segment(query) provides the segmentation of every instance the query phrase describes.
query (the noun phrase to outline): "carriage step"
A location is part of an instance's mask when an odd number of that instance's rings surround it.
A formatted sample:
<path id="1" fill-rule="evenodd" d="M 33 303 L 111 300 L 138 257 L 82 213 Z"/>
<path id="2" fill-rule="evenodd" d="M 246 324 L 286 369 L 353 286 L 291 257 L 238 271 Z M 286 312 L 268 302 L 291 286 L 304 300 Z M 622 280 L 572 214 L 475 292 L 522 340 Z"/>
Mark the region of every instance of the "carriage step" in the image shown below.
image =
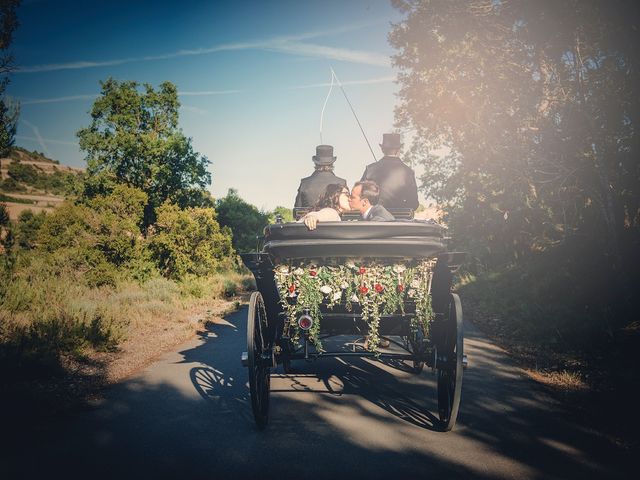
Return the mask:
<path id="1" fill-rule="evenodd" d="M 247 367 L 248 367 L 248 352 L 242 352 L 241 356 L 241 360 L 242 366 Z"/>
<path id="2" fill-rule="evenodd" d="M 468 366 L 468 359 L 466 354 L 463 354 L 462 363 L 463 369 L 466 369 Z"/>

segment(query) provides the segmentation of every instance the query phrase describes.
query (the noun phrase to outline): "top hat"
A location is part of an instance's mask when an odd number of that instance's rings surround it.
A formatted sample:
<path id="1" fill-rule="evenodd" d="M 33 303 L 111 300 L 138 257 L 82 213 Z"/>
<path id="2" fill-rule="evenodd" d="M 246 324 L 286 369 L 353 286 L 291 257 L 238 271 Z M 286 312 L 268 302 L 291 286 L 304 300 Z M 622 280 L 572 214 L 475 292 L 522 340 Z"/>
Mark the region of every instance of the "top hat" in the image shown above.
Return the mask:
<path id="1" fill-rule="evenodd" d="M 383 143 L 379 145 L 384 149 L 401 149 L 402 145 L 400 135 L 399 133 L 383 133 Z"/>
<path id="2" fill-rule="evenodd" d="M 325 166 L 332 165 L 336 161 L 336 157 L 333 154 L 333 146 L 327 145 L 318 145 L 316 148 L 316 155 L 313 156 L 313 162 L 318 166 Z"/>

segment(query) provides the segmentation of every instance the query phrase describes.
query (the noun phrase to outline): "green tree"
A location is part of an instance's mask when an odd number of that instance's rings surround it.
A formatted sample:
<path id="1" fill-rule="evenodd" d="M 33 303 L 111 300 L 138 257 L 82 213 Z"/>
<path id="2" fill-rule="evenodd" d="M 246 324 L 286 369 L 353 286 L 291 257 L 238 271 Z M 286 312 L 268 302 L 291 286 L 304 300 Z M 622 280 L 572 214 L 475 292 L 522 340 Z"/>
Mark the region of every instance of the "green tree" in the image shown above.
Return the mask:
<path id="1" fill-rule="evenodd" d="M 238 195 L 237 190 L 230 188 L 226 196 L 221 198 L 216 201 L 216 209 L 220 225 L 228 227 L 233 234 L 233 246 L 239 252 L 248 252 L 256 249 L 257 243 L 257 236 L 261 236 L 264 228 L 269 222 L 269 214 L 260 211 L 254 206 L 246 202 Z"/>
<path id="2" fill-rule="evenodd" d="M 207 204 L 204 188 L 211 182 L 207 158 L 194 151 L 190 141 L 178 127 L 178 113 L 179 105 L 176 86 L 169 82 L 163 82 L 156 91 L 150 84 L 144 84 L 142 92 L 138 83 L 133 81 L 120 82 L 110 78 L 101 83 L 101 94 L 94 104 L 91 113 L 92 120 L 89 127 L 79 130 L 78 134 L 81 149 L 86 152 L 89 181 L 88 195 L 103 193 L 110 190 L 114 183 L 122 183 L 140 189 L 148 195 L 148 203 L 145 209 L 145 227 L 153 222 L 155 209 L 168 200 L 183 208 Z"/>
<path id="3" fill-rule="evenodd" d="M 14 68 L 14 60 L 12 55 L 8 51 L 13 38 L 13 34 L 18 25 L 16 10 L 20 4 L 20 0 L 3 0 L 0 4 L 0 157 L 4 157 L 8 155 L 15 139 L 17 121 L 19 113 L 19 104 L 11 101 L 5 96 L 5 91 L 9 81 L 9 74 Z"/>
<path id="4" fill-rule="evenodd" d="M 293 210 L 289 208 L 281 206 L 277 206 L 271 213 L 269 217 L 269 223 L 274 223 L 279 215 L 283 222 L 287 223 L 288 222 L 293 222 L 294 220 L 293 214 Z"/>
<path id="5" fill-rule="evenodd" d="M 154 228 L 155 232 L 150 236 L 150 246 L 154 257 L 163 275 L 173 278 L 180 279 L 188 275 L 206 276 L 222 268 L 231 266 L 234 255 L 229 229 L 221 228 L 216 218 L 216 211 L 211 208 L 190 208 L 182 210 L 174 204 L 166 203 L 157 209 L 158 218 Z"/>
<path id="6" fill-rule="evenodd" d="M 447 207 L 449 221 L 456 235 L 470 238 L 476 254 L 493 264 L 516 261 L 530 253 L 581 239 L 600 240 L 598 246 L 614 265 L 621 266 L 623 253 L 637 249 L 640 220 L 640 168 L 637 159 L 638 136 L 635 127 L 640 110 L 639 79 L 639 8 L 635 2 L 621 0 L 609 3 L 573 0 L 550 2 L 475 0 L 430 1 L 396 0 L 394 5 L 407 15 L 391 32 L 390 43 L 399 50 L 393 61 L 399 70 L 401 104 L 396 109 L 397 126 L 413 129 L 417 135 L 409 156 L 423 163 L 426 172 L 422 180 L 426 194 Z M 448 152 L 444 159 L 432 155 L 438 148 Z M 620 245 L 624 236 L 627 247 Z"/>
<path id="7" fill-rule="evenodd" d="M 97 196 L 85 203 L 74 203 L 68 200 L 47 215 L 39 228 L 36 241 L 37 251 L 47 256 L 48 263 L 55 269 L 72 271 L 75 275 L 82 274 L 89 285 L 114 284 L 118 276 L 130 276 L 139 277 L 140 272 L 132 270 L 132 265 L 148 270 L 148 266 L 144 266 L 146 243 L 141 235 L 139 225 L 142 223 L 144 208 L 147 203 L 147 195 L 140 190 L 124 185 L 117 185 L 111 194 L 104 196 Z"/>

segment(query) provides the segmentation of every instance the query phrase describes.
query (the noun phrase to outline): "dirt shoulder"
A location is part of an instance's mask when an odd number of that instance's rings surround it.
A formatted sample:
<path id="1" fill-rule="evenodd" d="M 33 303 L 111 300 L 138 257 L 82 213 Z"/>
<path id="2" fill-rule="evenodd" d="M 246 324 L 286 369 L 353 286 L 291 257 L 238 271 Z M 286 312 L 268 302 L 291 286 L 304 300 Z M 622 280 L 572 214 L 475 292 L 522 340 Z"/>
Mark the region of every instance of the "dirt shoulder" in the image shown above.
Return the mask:
<path id="1" fill-rule="evenodd" d="M 0 417 L 6 416 L 6 421 L 13 423 L 23 421 L 28 417 L 31 422 L 60 415 L 89 406 L 101 399 L 104 389 L 129 377 L 147 366 L 163 354 L 192 338 L 199 332 L 204 331 L 209 324 L 221 321 L 225 315 L 235 311 L 248 301 L 248 296 L 244 294 L 233 298 L 211 300 L 186 310 L 177 318 L 146 323 L 136 322 L 124 341 L 113 351 L 106 352 L 92 351 L 79 358 L 66 357 L 62 359 L 62 368 L 54 374 L 44 377 L 23 379 L 4 386 L 6 390 L 1 400 Z"/>

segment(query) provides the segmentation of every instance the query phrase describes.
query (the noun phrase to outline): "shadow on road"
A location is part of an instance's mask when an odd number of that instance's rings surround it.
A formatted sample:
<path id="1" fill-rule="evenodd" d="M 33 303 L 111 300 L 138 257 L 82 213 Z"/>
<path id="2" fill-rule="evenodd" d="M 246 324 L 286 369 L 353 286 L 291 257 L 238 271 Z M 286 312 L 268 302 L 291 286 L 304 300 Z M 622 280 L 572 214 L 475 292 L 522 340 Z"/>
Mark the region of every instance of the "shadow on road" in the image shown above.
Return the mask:
<path id="1" fill-rule="evenodd" d="M 334 359 L 297 365 L 296 375 L 273 374 L 270 424 L 265 431 L 257 432 L 252 419 L 246 371 L 240 364 L 240 353 L 245 347 L 246 309 L 227 317 L 227 323 L 217 325 L 177 353 L 171 354 L 139 375 L 109 390 L 105 404 L 27 431 L 2 452 L 7 478 L 30 477 L 61 472 L 72 477 L 90 471 L 94 477 L 131 477 L 288 478 L 480 478 L 631 478 L 629 456 L 596 433 L 571 422 L 567 412 L 519 373 L 503 353 L 469 328 L 465 347 L 471 361 L 463 382 L 463 396 L 458 424 L 452 432 L 444 433 L 434 430 L 436 405 L 434 378 L 428 369 L 418 375 L 398 367 L 366 359 L 346 360 Z"/>

